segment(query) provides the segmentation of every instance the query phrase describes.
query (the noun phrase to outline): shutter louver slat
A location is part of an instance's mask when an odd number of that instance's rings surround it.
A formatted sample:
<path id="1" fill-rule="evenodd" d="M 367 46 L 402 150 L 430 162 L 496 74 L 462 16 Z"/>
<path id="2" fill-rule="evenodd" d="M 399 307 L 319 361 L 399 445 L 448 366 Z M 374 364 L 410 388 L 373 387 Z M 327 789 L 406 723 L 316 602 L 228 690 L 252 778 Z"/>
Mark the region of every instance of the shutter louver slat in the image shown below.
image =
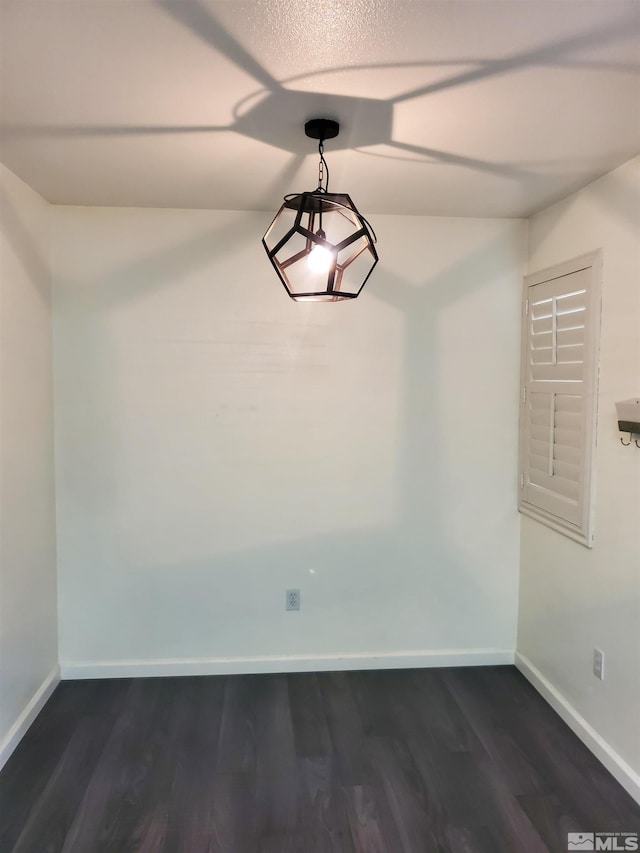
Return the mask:
<path id="1" fill-rule="evenodd" d="M 544 455 L 539 455 L 531 454 L 529 457 L 529 466 L 532 470 L 544 473 L 546 476 L 548 469 L 548 450 Z M 532 474 L 532 479 L 536 479 L 533 476 Z"/>
<path id="2" fill-rule="evenodd" d="M 573 345 L 580 345 L 584 343 L 584 326 L 567 329 L 559 329 L 557 332 L 557 344 L 558 348 Z"/>
<path id="3" fill-rule="evenodd" d="M 579 432 L 581 429 L 581 417 L 579 412 L 559 411 L 556 408 L 555 424 L 558 429 L 570 430 Z M 557 395 L 560 397 L 563 395 Z"/>
<path id="4" fill-rule="evenodd" d="M 529 446 L 530 451 L 530 455 L 534 456 L 532 455 L 543 457 L 546 459 L 548 457 L 549 449 L 549 441 L 544 441 L 533 439 L 531 439 Z"/>
<path id="5" fill-rule="evenodd" d="M 539 441 L 545 443 L 549 443 L 550 440 L 548 423 L 543 424 L 532 424 L 530 432 L 531 438 Z"/>
<path id="6" fill-rule="evenodd" d="M 574 464 L 562 462 L 557 459 L 554 453 L 554 475 L 576 483 L 580 483 L 580 472 L 579 465 L 574 463 Z"/>
<path id="7" fill-rule="evenodd" d="M 560 331 L 578 329 L 584 329 L 584 311 L 569 313 L 562 314 L 558 314 L 556 318 L 557 328 Z"/>
<path id="8" fill-rule="evenodd" d="M 550 345 L 549 347 L 532 348 L 531 359 L 532 364 L 553 364 L 553 349 Z"/>
<path id="9" fill-rule="evenodd" d="M 561 364 L 583 364 L 584 360 L 584 346 L 582 345 L 564 346 L 558 343 L 557 348 L 557 362 Z"/>
<path id="10" fill-rule="evenodd" d="M 568 445 L 564 445 L 554 444 L 554 459 L 562 463 L 568 463 L 576 465 L 579 465 L 581 456 L 581 448 Z"/>
<path id="11" fill-rule="evenodd" d="M 532 425 L 544 427 L 545 435 L 548 435 L 549 414 L 549 410 L 539 409 L 538 410 L 532 409 L 531 414 L 531 421 Z M 538 436 L 540 436 L 541 432 L 538 432 Z"/>
<path id="12" fill-rule="evenodd" d="M 550 348 L 552 347 L 553 337 L 552 332 L 550 329 L 549 331 L 541 332 L 534 335 L 532 341 L 532 349 L 534 350 Z"/>
<path id="13" fill-rule="evenodd" d="M 564 394 L 560 396 L 556 406 L 556 412 L 560 413 L 569 412 L 579 413 L 583 411 L 582 400 L 584 399 L 580 396 L 568 394 Z"/>
<path id="14" fill-rule="evenodd" d="M 542 319 L 533 319 L 532 324 L 532 335 L 535 336 L 551 333 L 553 324 L 551 314 L 547 317 Z"/>
<path id="15" fill-rule="evenodd" d="M 535 391 L 531 394 L 530 401 L 531 407 L 535 410 L 541 410 L 546 412 L 550 409 L 551 401 L 548 393 L 540 393 Z"/>
<path id="16" fill-rule="evenodd" d="M 585 311 L 587 302 L 586 297 L 586 290 L 575 293 L 565 295 L 561 294 L 556 297 L 557 313 L 558 315 L 576 312 Z"/>
<path id="17" fill-rule="evenodd" d="M 567 446 L 577 448 L 579 449 L 583 444 L 582 431 L 555 428 L 554 433 L 554 444 L 561 446 Z"/>

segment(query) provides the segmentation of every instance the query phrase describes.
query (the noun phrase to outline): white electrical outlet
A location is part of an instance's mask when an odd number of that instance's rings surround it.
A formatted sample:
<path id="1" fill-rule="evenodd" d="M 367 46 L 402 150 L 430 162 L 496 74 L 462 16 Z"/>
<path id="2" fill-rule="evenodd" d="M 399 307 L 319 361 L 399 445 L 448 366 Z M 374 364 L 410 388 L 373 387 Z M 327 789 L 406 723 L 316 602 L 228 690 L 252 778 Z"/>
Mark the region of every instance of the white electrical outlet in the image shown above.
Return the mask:
<path id="1" fill-rule="evenodd" d="M 295 610 L 300 610 L 300 589 L 291 589 L 286 591 L 286 610 L 290 611 Z"/>
<path id="2" fill-rule="evenodd" d="M 604 680 L 604 652 L 598 648 L 594 648 L 593 668 L 593 672 L 595 676 L 599 678 L 600 680 Z"/>

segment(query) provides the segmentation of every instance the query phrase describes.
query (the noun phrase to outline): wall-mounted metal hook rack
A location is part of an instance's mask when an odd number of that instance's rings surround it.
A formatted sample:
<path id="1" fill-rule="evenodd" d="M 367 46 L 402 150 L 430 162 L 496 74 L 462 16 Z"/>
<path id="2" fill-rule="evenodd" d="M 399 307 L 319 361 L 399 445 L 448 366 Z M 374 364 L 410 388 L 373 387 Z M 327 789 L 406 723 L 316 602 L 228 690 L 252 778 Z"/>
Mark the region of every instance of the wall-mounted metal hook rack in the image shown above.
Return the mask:
<path id="1" fill-rule="evenodd" d="M 625 442 L 622 436 L 620 439 L 622 446 L 629 446 L 633 443 L 640 449 L 640 444 L 635 436 L 640 437 L 640 398 L 634 398 L 616 403 L 616 407 L 618 419 L 618 426 L 620 431 L 629 434 L 629 440 Z"/>

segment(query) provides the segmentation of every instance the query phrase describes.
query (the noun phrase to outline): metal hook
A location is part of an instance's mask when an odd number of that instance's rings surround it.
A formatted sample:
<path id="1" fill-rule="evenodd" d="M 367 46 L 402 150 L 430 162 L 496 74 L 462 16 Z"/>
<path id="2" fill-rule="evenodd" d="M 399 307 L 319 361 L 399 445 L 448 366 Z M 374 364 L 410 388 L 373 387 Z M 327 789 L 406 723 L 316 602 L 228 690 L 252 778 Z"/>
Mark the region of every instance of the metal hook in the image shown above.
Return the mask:
<path id="1" fill-rule="evenodd" d="M 625 446 L 629 446 L 632 442 L 632 433 L 630 433 L 630 438 L 629 442 L 624 442 L 622 437 L 620 437 L 621 444 Z M 636 444 L 638 443 L 636 439 Z"/>

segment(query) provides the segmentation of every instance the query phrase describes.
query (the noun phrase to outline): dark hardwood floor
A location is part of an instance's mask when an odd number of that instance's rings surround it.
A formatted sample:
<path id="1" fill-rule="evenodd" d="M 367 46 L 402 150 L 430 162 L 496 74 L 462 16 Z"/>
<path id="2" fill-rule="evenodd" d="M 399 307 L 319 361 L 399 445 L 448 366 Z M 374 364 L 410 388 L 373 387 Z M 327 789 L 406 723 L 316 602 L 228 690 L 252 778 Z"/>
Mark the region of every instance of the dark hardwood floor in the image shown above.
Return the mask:
<path id="1" fill-rule="evenodd" d="M 323 851 L 378 853 L 437 853 L 441 851 L 496 853 L 566 853 L 568 832 L 640 831 L 640 809 L 513 667 L 62 682 L 0 774 L 0 852 L 5 853 L 218 853 L 319 853 Z"/>

